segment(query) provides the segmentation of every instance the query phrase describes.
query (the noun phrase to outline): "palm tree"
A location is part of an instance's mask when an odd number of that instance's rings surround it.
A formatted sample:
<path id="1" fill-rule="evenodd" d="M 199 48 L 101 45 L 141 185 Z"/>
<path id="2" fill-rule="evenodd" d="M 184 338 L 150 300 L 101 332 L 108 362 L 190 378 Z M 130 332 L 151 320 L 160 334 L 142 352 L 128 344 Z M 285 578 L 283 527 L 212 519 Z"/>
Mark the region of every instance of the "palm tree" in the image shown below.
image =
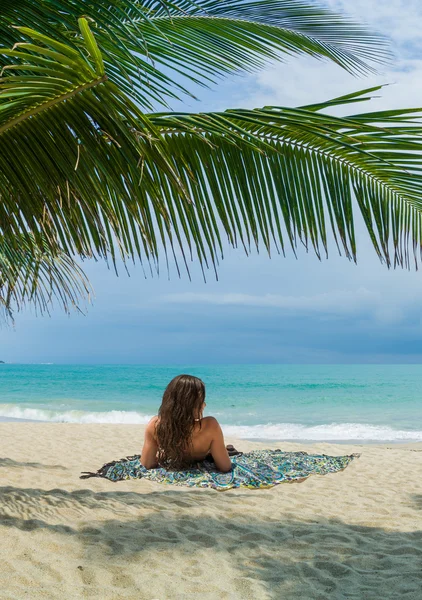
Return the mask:
<path id="1" fill-rule="evenodd" d="M 275 107 L 194 114 L 170 112 L 168 102 L 188 95 L 188 82 L 207 86 L 228 73 L 257 69 L 287 55 L 302 54 L 333 61 L 351 73 L 362 74 L 390 58 L 385 39 L 342 16 L 301 0 L 25 0 L 15 3 L 0 0 L 0 61 L 3 68 L 0 91 L 0 303 L 8 313 L 30 301 L 42 312 L 56 295 L 66 310 L 90 289 L 75 260 L 94 257 L 110 261 L 136 259 L 157 269 L 159 253 L 172 254 L 179 273 L 178 254 L 188 270 L 188 260 L 197 259 L 203 268 L 216 268 L 223 253 L 223 236 L 234 246 L 241 245 L 248 253 L 252 245 L 282 251 L 301 242 L 319 255 L 327 252 L 327 232 L 332 229 L 339 251 L 356 261 L 354 214 L 360 210 L 378 256 L 389 265 L 409 266 L 413 256 L 416 263 L 421 246 L 422 180 L 420 110 L 407 109 L 334 117 L 323 112 L 337 105 L 354 104 L 369 99 L 376 88 L 317 104 L 297 108 Z"/>

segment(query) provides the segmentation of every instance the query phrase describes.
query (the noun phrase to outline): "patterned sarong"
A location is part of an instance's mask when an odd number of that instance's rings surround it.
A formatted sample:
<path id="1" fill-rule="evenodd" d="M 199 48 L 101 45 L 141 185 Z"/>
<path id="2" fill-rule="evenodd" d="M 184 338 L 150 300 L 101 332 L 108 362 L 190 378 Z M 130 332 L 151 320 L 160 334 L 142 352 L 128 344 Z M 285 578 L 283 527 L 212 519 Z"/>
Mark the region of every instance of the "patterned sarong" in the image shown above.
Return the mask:
<path id="1" fill-rule="evenodd" d="M 140 455 L 137 455 L 106 464 L 95 473 L 86 472 L 80 476 L 82 480 L 91 477 L 102 477 L 114 482 L 129 479 L 145 479 L 157 482 L 192 487 L 211 488 L 221 491 L 242 487 L 254 489 L 270 488 L 278 484 L 286 482 L 301 481 L 313 474 L 324 475 L 344 470 L 352 460 L 361 455 L 355 454 L 342 456 L 310 455 L 305 452 L 284 452 L 280 450 L 256 450 L 231 457 L 233 468 L 229 473 L 220 473 L 212 461 L 204 460 L 183 471 L 170 471 L 163 468 L 147 469 L 140 464 Z"/>

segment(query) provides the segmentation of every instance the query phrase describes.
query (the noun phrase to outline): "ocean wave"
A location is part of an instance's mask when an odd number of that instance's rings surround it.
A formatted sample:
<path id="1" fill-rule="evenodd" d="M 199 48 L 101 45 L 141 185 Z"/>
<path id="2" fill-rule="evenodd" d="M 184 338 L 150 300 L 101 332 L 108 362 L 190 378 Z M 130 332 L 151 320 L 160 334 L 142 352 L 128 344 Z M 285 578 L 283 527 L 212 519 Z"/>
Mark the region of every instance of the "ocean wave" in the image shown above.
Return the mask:
<path id="1" fill-rule="evenodd" d="M 233 425 L 221 423 L 225 435 L 243 439 L 260 439 L 292 441 L 296 440 L 317 441 L 344 441 L 348 440 L 363 441 L 394 442 L 422 441 L 422 431 L 402 430 L 394 429 L 388 426 L 354 423 L 334 423 L 312 426 L 289 423 L 274 423 L 251 425 Z M 98 423 L 121 424 L 146 424 L 152 416 L 133 411 L 121 411 L 115 410 L 104 412 L 92 412 L 72 410 L 65 411 L 31 408 L 26 408 L 14 405 L 0 405 L 0 418 L 61 423 Z"/>
<path id="2" fill-rule="evenodd" d="M 58 411 L 45 409 L 25 408 L 14 405 L 0 405 L 0 419 L 3 417 L 24 420 L 48 422 L 73 423 L 100 423 L 123 424 L 146 424 L 152 417 L 133 411 L 121 411 L 115 410 L 104 412 L 91 412 L 74 410 L 64 411 Z"/>
<path id="3" fill-rule="evenodd" d="M 274 424 L 273 423 L 262 425 L 243 426 L 229 425 L 223 426 L 224 434 L 243 439 L 264 439 L 292 441 L 296 440 L 317 441 L 344 441 L 348 440 L 361 441 L 405 441 L 422 441 L 422 431 L 402 430 L 397 430 L 387 426 L 377 426 L 369 424 L 351 423 L 334 423 L 315 426 L 308 426 L 288 423 Z"/>

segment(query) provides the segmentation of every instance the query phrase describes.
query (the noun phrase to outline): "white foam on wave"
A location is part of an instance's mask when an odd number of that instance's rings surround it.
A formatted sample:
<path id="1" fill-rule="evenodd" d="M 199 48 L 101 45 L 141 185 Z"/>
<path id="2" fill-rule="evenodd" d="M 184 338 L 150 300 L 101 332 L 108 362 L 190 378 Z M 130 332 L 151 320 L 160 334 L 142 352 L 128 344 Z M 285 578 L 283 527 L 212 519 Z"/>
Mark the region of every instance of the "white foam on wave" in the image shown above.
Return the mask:
<path id="1" fill-rule="evenodd" d="M 396 441 L 422 441 L 422 431 L 402 430 L 397 430 L 387 426 L 353 423 L 334 423 L 315 426 L 287 423 L 268 423 L 270 424 L 247 425 L 235 425 L 221 424 L 225 435 L 243 439 L 293 440 L 326 441 L 341 441 L 352 440 L 389 442 Z M 46 409 L 26 408 L 14 405 L 2 404 L 0 408 L 0 418 L 23 420 L 63 423 L 99 423 L 122 424 L 146 424 L 152 416 L 133 411 L 121 411 L 115 410 L 104 412 L 92 412 L 72 410 L 66 411 L 58 411 Z"/>
<path id="2" fill-rule="evenodd" d="M 133 411 L 122 411 L 114 410 L 106 412 L 90 412 L 73 410 L 65 411 L 57 411 L 45 409 L 24 408 L 13 405 L 0 405 L 0 417 L 36 421 L 70 423 L 97 423 L 132 424 L 146 424 L 152 417 Z"/>
<path id="3" fill-rule="evenodd" d="M 368 424 L 350 423 L 334 423 L 315 426 L 308 426 L 297 424 L 284 423 L 280 424 L 273 424 L 246 426 L 223 425 L 224 434 L 239 438 L 258 439 L 285 440 L 334 441 L 356 440 L 369 441 L 422 441 L 422 431 L 396 430 L 387 426 L 377 426 Z"/>

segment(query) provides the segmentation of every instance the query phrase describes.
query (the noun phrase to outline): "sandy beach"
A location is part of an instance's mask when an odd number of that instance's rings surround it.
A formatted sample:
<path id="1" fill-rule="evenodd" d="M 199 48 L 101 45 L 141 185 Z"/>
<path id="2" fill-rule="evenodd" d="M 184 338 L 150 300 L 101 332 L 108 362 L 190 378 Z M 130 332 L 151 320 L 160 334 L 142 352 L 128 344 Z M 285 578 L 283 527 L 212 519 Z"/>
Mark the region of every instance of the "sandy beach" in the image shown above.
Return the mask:
<path id="1" fill-rule="evenodd" d="M 150 600 L 203 599 L 358 599 L 422 599 L 422 444 L 392 445 L 367 445 L 272 443 L 256 443 L 226 439 L 243 450 L 264 446 L 329 454 L 363 453 L 344 472 L 312 477 L 303 483 L 283 484 L 268 490 L 233 490 L 225 492 L 177 487 L 142 481 L 112 483 L 102 479 L 79 480 L 80 470 L 94 470 L 105 462 L 141 451 L 142 426 L 23 423 L 0 423 L 0 599 L 82 598 Z"/>

